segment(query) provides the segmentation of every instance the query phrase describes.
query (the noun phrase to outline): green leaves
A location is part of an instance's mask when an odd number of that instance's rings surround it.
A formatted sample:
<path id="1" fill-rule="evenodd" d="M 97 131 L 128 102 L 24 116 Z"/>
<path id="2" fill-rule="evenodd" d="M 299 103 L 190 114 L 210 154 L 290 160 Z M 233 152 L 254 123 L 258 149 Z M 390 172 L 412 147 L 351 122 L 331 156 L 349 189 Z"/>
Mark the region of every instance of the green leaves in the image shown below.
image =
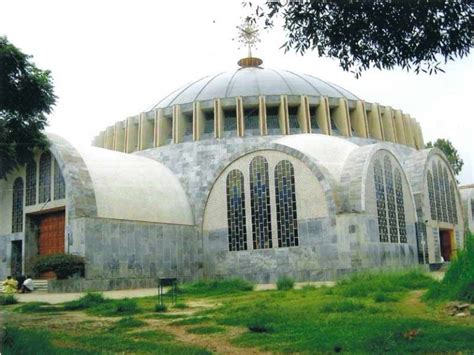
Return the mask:
<path id="1" fill-rule="evenodd" d="M 469 54 L 472 42 L 474 8 L 471 1 L 467 0 L 359 1 L 313 0 L 298 2 L 268 2 L 263 6 L 257 6 L 247 3 L 253 9 L 255 18 L 263 17 L 266 28 L 272 28 L 276 18 L 282 17 L 284 21 L 283 26 L 287 38 L 284 46 L 285 50 L 294 50 L 302 54 L 314 49 L 319 56 L 325 56 L 338 59 L 341 67 L 359 77 L 362 72 L 370 68 L 391 69 L 398 66 L 408 71 L 432 73 L 443 72 L 442 65 L 448 61 Z"/>
<path id="2" fill-rule="evenodd" d="M 426 143 L 426 148 L 431 148 L 435 147 L 441 150 L 446 156 L 453 171 L 456 176 L 461 172 L 464 163 L 459 154 L 450 141 L 447 139 L 438 138 L 434 143 L 430 142 Z"/>
<path id="3" fill-rule="evenodd" d="M 7 174 L 17 167 L 30 161 L 35 147 L 43 149 L 47 148 L 47 140 L 42 131 L 47 124 L 46 114 L 51 113 L 56 99 L 53 88 L 53 81 L 50 72 L 39 69 L 30 61 L 31 57 L 23 53 L 4 37 L 0 37 L 0 178 L 5 178 Z"/>

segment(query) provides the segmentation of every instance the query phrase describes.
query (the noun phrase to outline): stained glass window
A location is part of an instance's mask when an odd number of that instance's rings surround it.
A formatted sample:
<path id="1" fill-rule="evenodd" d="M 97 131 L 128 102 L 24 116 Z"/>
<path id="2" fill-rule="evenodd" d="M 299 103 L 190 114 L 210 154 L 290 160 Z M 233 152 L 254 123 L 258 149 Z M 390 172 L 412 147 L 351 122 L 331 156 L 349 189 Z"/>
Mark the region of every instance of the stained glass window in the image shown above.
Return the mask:
<path id="1" fill-rule="evenodd" d="M 453 223 L 454 222 L 453 215 L 453 211 L 451 201 L 451 194 L 449 186 L 449 181 L 447 168 L 445 167 L 444 166 L 443 174 L 443 178 L 444 188 L 446 192 L 447 212 L 448 217 L 448 221 L 449 223 Z"/>
<path id="2" fill-rule="evenodd" d="M 227 176 L 227 207 L 228 229 L 229 250 L 232 251 L 247 250 L 247 238 L 246 223 L 245 202 L 244 179 L 242 172 L 238 170 L 231 170 Z"/>
<path id="3" fill-rule="evenodd" d="M 26 206 L 35 205 L 36 203 L 36 169 L 37 167 L 35 162 L 34 161 L 28 164 L 27 163 L 26 172 L 26 197 L 25 202 Z"/>
<path id="4" fill-rule="evenodd" d="M 277 217 L 278 239 L 278 246 L 283 247 L 298 246 L 297 206 L 296 205 L 295 184 L 294 169 L 292 164 L 288 161 L 285 160 L 278 163 L 275 169 L 275 187 L 276 205 Z"/>
<path id="5" fill-rule="evenodd" d="M 51 157 L 50 153 L 46 152 L 41 155 L 40 159 L 39 168 L 39 203 L 43 203 L 49 201 L 51 197 Z"/>
<path id="6" fill-rule="evenodd" d="M 388 234 L 387 221 L 386 210 L 385 193 L 383 172 L 382 165 L 377 159 L 374 163 L 374 177 L 376 196 L 377 209 L 378 221 L 379 234 L 381 242 L 388 242 Z"/>
<path id="7" fill-rule="evenodd" d="M 62 172 L 56 160 L 55 159 L 54 170 L 54 199 L 56 200 L 65 198 L 65 184 Z"/>
<path id="8" fill-rule="evenodd" d="M 398 243 L 398 234 L 397 221 L 394 190 L 393 179 L 392 167 L 389 156 L 385 156 L 384 161 L 385 183 L 386 188 L 387 202 L 389 223 L 390 241 L 393 243 Z"/>
<path id="9" fill-rule="evenodd" d="M 454 224 L 457 224 L 458 222 L 457 210 L 456 203 L 456 199 L 455 190 L 452 182 L 450 182 L 450 194 L 451 204 L 453 212 L 453 220 Z"/>
<path id="10" fill-rule="evenodd" d="M 290 133 L 294 134 L 295 133 L 301 133 L 302 131 L 299 125 L 298 118 L 298 107 L 290 107 L 288 108 L 289 118 L 288 116 L 289 121 L 289 125 Z"/>
<path id="11" fill-rule="evenodd" d="M 23 231 L 23 204 L 24 186 L 22 178 L 16 178 L 13 185 L 12 212 L 12 233 L 17 233 Z"/>
<path id="12" fill-rule="evenodd" d="M 441 198 L 440 188 L 439 177 L 437 172 L 437 168 L 435 162 L 433 162 L 432 165 L 434 185 L 435 198 L 437 215 L 437 220 L 440 221 L 442 220 L 442 214 L 441 209 L 442 211 Z"/>
<path id="13" fill-rule="evenodd" d="M 395 177 L 395 187 L 396 195 L 397 213 L 398 225 L 400 241 L 402 243 L 407 243 L 407 239 L 406 224 L 404 206 L 404 200 L 403 187 L 401 175 L 400 170 L 397 168 L 394 175 Z"/>
<path id="14" fill-rule="evenodd" d="M 434 193 L 434 187 L 433 182 L 432 175 L 430 171 L 429 170 L 427 174 L 428 192 L 430 206 L 431 218 L 433 220 L 437 220 L 436 205 Z"/>
<path id="15" fill-rule="evenodd" d="M 267 160 L 263 157 L 257 156 L 250 162 L 250 180 L 251 202 L 252 228 L 253 245 L 254 249 L 272 248 L 271 214 L 270 203 L 269 181 L 268 166 Z"/>
<path id="16" fill-rule="evenodd" d="M 442 221 L 447 222 L 448 222 L 447 214 L 447 210 L 446 195 L 443 173 L 440 160 L 438 163 L 437 167 L 439 183 L 441 195 L 441 203 Z"/>

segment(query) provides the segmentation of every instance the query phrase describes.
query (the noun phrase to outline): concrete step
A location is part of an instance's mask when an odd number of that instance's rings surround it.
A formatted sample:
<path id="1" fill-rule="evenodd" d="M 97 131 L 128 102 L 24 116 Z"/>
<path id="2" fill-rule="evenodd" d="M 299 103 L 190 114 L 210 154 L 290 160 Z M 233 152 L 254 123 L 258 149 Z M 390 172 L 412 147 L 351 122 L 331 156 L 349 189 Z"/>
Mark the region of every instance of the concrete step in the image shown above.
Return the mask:
<path id="1" fill-rule="evenodd" d="M 35 292 L 36 291 L 47 291 L 48 289 L 48 281 L 46 280 L 33 280 L 33 284 Z"/>

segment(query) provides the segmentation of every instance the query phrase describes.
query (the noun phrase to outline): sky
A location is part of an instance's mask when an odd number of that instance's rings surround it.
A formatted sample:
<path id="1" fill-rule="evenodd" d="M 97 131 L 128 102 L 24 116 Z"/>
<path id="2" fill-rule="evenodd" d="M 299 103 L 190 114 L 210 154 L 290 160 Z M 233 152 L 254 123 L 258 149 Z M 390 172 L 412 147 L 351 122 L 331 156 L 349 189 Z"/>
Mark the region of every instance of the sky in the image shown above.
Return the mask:
<path id="1" fill-rule="evenodd" d="M 249 10 L 241 7 L 241 0 L 160 1 L 146 0 L 123 1 L 119 0 L 40 0 L 0 0 L 0 36 L 4 35 L 24 52 L 33 55 L 33 60 L 39 68 L 51 70 L 54 80 L 55 92 L 58 98 L 54 111 L 49 117 L 48 131 L 58 134 L 78 145 L 88 145 L 99 132 L 114 123 L 147 110 L 176 88 L 203 76 L 237 68 L 237 61 L 247 53 L 234 39 L 237 35 L 236 27 Z M 445 67 L 446 74 L 433 75 L 408 73 L 399 69 L 391 71 L 369 70 L 358 79 L 351 74 L 343 71 L 335 60 L 317 57 L 315 53 L 309 52 L 304 56 L 289 52 L 285 53 L 280 47 L 285 40 L 285 33 L 279 28 L 261 32 L 261 41 L 253 54 L 263 59 L 266 68 L 285 69 L 309 74 L 340 85 L 366 101 L 388 105 L 409 114 L 421 123 L 425 142 L 439 138 L 448 138 L 458 150 L 465 164 L 459 178 L 461 184 L 474 183 L 474 121 L 472 105 L 474 89 L 474 55 L 448 63 Z"/>

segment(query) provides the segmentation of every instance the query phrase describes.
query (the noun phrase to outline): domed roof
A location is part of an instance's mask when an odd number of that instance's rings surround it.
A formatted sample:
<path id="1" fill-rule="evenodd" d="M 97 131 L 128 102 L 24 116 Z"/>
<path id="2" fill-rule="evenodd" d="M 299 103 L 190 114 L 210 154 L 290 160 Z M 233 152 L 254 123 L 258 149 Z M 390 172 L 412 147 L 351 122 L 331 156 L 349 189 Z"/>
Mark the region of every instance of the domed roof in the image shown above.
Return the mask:
<path id="1" fill-rule="evenodd" d="M 244 96 L 295 95 L 322 96 L 337 98 L 344 97 L 351 100 L 358 100 L 358 97 L 337 85 L 322 80 L 310 75 L 284 70 L 267 69 L 259 67 L 245 67 L 232 71 L 219 73 L 215 75 L 206 76 L 188 84 L 170 94 L 156 104 L 152 109 L 168 107 L 173 105 L 190 103 L 196 101 L 202 101 L 211 100 L 215 98 L 222 98 Z"/>

